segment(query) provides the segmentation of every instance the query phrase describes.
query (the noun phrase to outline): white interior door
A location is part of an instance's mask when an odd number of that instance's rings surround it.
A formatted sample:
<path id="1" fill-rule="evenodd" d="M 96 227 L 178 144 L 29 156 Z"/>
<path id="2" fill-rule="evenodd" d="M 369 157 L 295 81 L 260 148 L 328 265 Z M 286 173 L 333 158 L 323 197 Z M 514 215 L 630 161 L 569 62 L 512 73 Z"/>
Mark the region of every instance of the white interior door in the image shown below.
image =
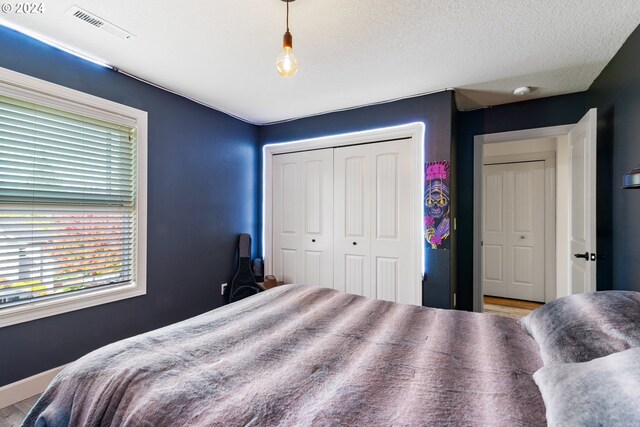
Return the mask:
<path id="1" fill-rule="evenodd" d="M 506 169 L 504 165 L 484 165 L 483 172 L 482 229 L 482 259 L 483 263 L 482 270 L 482 284 L 485 295 L 508 297 L 508 262 L 507 258 L 509 250 L 508 238 L 509 234 L 507 222 L 508 218 L 508 195 Z"/>
<path id="2" fill-rule="evenodd" d="M 483 227 L 483 285 L 485 294 L 495 296 L 533 301 L 545 302 L 545 165 L 544 161 L 512 163 L 484 166 Z"/>
<path id="3" fill-rule="evenodd" d="M 411 159 L 411 140 L 394 141 L 336 148 L 334 155 L 334 197 L 335 209 L 334 222 L 335 226 L 334 243 L 334 284 L 336 289 L 375 298 L 413 304 L 421 304 L 417 297 L 420 284 L 414 263 L 411 224 L 411 202 L 413 169 Z"/>
<path id="4" fill-rule="evenodd" d="M 289 283 L 296 283 L 301 278 L 300 274 L 301 230 L 301 219 L 299 189 L 299 182 L 301 174 L 301 168 L 296 154 L 287 154 L 289 155 L 274 156 L 273 163 L 273 267 L 273 273 L 277 279 Z"/>
<path id="5" fill-rule="evenodd" d="M 580 121 L 569 134 L 570 157 L 569 162 L 569 172 L 570 203 L 569 214 L 570 229 L 569 294 L 586 292 L 596 291 L 596 237 L 596 155 L 597 113 L 596 109 L 591 109 Z"/>
<path id="6" fill-rule="evenodd" d="M 371 229 L 372 165 L 370 153 L 367 145 L 359 145 L 339 148 L 335 149 L 334 160 L 334 286 L 337 290 L 373 298 L 376 298 L 376 290 L 371 278 Z"/>
<path id="7" fill-rule="evenodd" d="M 333 149 L 319 150 L 278 155 L 273 158 L 272 204 L 273 238 L 273 275 L 286 283 L 295 283 L 329 287 L 333 287 Z"/>
<path id="8" fill-rule="evenodd" d="M 419 275 L 413 265 L 412 234 L 412 219 L 411 215 L 412 181 L 414 175 L 412 171 L 411 140 L 396 141 L 372 144 L 368 146 L 372 164 L 372 205 L 371 238 L 372 278 L 376 288 L 376 298 L 389 301 L 421 305 L 421 301 L 416 301 L 416 291 L 420 285 Z"/>

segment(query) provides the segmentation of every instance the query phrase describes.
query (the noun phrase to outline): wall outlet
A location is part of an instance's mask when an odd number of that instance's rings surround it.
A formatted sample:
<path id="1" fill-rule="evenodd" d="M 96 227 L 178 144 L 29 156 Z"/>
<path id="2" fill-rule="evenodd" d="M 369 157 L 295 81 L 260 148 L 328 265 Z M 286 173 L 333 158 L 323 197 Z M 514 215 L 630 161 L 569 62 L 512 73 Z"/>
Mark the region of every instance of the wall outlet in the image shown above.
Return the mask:
<path id="1" fill-rule="evenodd" d="M 226 289 L 228 285 L 227 283 L 223 283 L 222 285 L 221 283 L 221 295 L 224 296 L 225 294 Z"/>

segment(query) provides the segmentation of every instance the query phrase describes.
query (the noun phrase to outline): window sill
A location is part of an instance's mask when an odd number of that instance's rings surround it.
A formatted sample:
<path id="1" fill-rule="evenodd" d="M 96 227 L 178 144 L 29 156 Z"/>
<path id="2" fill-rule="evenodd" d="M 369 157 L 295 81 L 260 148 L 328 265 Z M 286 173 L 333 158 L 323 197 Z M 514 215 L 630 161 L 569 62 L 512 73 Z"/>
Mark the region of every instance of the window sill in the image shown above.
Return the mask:
<path id="1" fill-rule="evenodd" d="M 147 294 L 146 293 L 146 285 L 132 283 L 107 289 L 100 289 L 89 292 L 76 295 L 69 295 L 51 299 L 22 304 L 17 306 L 0 309 L 0 328 L 69 312 L 117 301 Z"/>

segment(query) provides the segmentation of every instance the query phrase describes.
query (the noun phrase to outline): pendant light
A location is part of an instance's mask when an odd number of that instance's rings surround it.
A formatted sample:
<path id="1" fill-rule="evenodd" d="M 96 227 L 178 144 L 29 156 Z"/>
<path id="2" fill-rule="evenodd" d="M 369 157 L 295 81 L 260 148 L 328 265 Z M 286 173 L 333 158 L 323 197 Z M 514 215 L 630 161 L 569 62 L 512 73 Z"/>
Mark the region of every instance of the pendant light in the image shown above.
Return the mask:
<path id="1" fill-rule="evenodd" d="M 292 36 L 289 30 L 289 3 L 296 0 L 281 0 L 286 3 L 287 10 L 286 15 L 286 31 L 283 38 L 283 49 L 276 60 L 276 66 L 280 75 L 284 77 L 292 77 L 296 75 L 298 70 L 298 60 L 292 49 Z"/>

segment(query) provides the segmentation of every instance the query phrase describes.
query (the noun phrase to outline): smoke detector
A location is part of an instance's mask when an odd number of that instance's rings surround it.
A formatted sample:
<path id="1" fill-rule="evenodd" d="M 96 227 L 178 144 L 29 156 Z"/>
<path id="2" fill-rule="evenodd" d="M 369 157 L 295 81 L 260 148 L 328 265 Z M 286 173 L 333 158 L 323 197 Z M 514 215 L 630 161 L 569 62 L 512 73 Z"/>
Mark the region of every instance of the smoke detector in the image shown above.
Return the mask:
<path id="1" fill-rule="evenodd" d="M 131 39 L 136 37 L 133 34 L 88 11 L 75 5 L 66 12 L 76 18 L 81 20 L 95 27 L 108 32 L 123 39 Z"/>

